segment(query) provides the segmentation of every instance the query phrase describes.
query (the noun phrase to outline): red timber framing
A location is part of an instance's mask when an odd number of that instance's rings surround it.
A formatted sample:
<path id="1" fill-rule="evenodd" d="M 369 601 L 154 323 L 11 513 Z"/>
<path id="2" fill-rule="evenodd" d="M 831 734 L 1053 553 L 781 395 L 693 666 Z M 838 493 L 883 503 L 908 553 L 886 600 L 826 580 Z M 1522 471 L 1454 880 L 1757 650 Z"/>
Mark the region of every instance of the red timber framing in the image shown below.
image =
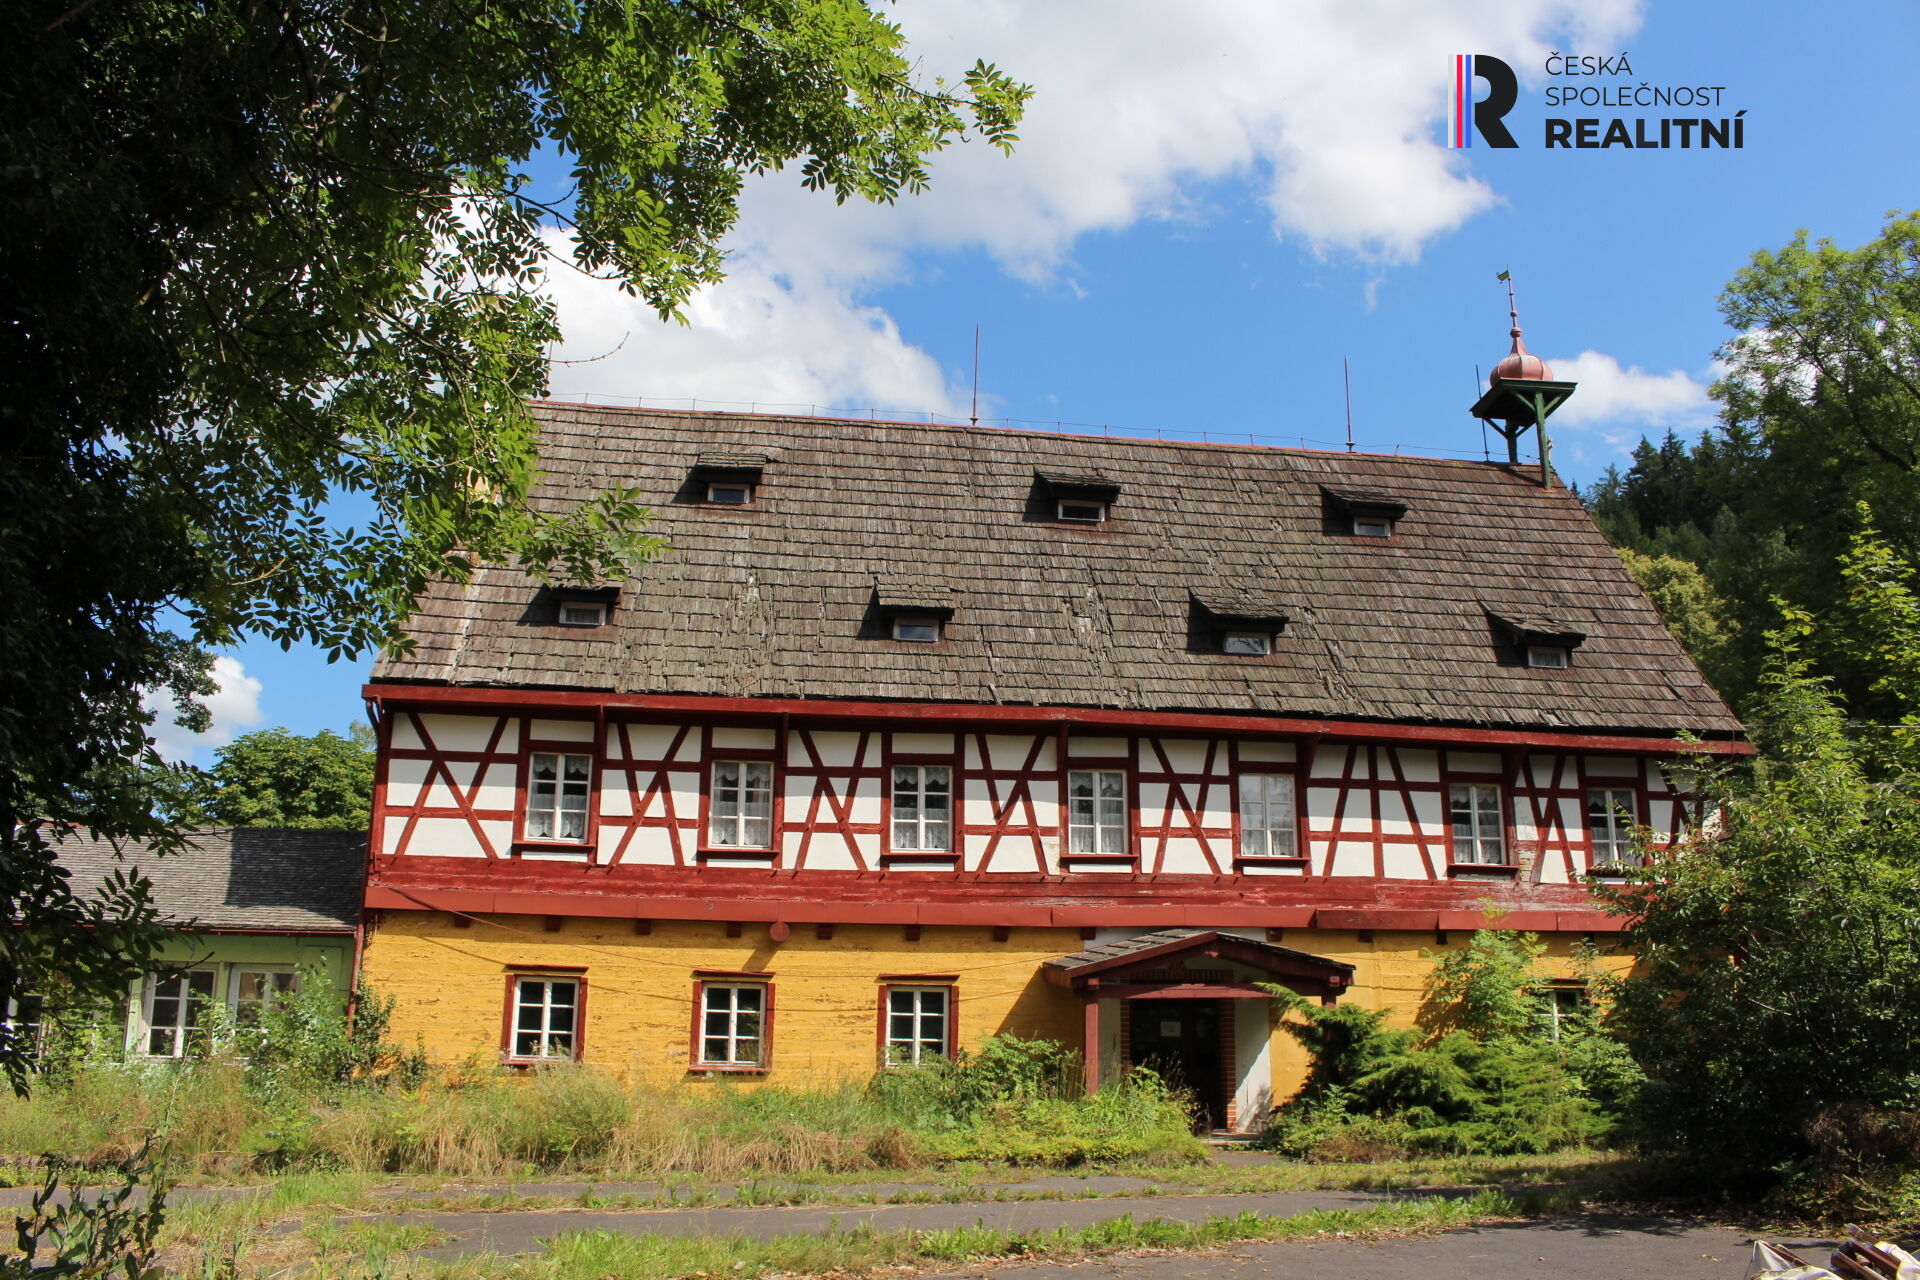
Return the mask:
<path id="1" fill-rule="evenodd" d="M 1474 928 L 1485 877 L 1447 878 L 1449 753 L 1477 753 L 1496 763 L 1520 874 L 1497 888 L 1515 927 L 1584 932 L 1616 931 L 1578 882 L 1590 859 L 1584 793 L 1600 785 L 1634 790 L 1638 823 L 1677 827 L 1683 802 L 1649 762 L 1682 750 L 1672 739 L 1350 724 L 1246 716 L 1109 713 L 1090 709 L 674 698 L 378 684 L 368 687 L 381 743 L 367 906 L 376 909 L 779 924 L 1094 928 L 1124 926 L 1411 929 Z M 587 842 L 520 839 L 530 754 L 547 750 L 594 755 Z M 770 850 L 708 848 L 705 809 L 714 761 L 760 759 L 773 766 L 774 836 Z M 1066 773 L 1079 768 L 1126 770 L 1130 829 L 1126 859 L 1063 859 Z M 951 769 L 952 851 L 892 850 L 890 769 L 900 763 Z M 1238 780 L 1261 772 L 1294 779 L 1296 856 L 1240 859 Z M 1746 752 L 1745 743 L 1717 742 L 1708 751 Z"/>

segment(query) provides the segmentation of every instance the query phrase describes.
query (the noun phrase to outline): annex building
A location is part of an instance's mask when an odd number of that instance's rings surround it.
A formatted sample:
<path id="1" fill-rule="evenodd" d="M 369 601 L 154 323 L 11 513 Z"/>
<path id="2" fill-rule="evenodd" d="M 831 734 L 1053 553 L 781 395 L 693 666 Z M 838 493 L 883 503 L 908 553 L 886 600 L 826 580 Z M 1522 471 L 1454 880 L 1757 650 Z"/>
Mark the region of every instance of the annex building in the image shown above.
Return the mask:
<path id="1" fill-rule="evenodd" d="M 380 734 L 363 968 L 373 986 L 398 998 L 391 1032 L 442 1059 L 573 1060 L 663 1081 L 725 1078 L 825 1084 L 1012 1032 L 1080 1047 L 1095 1081 L 1147 1061 L 1176 1064 L 1217 1128 L 1242 1128 L 1297 1087 L 1303 1066 L 1258 983 L 1414 1015 L 1433 949 L 1462 945 L 1491 899 L 1559 956 L 1618 927 L 1592 903 L 1585 881 L 1622 865 L 1634 826 L 1670 836 L 1689 816 L 1667 773 L 1686 733 L 1710 752 L 1745 752 L 1740 728 L 1570 493 L 1515 465 L 828 419 L 678 413 L 547 403 L 538 406 L 547 503 L 634 485 L 670 547 L 628 581 L 546 587 L 510 567 L 481 567 L 466 588 L 440 584 L 418 601 L 412 652 L 383 659 L 365 690 Z"/>

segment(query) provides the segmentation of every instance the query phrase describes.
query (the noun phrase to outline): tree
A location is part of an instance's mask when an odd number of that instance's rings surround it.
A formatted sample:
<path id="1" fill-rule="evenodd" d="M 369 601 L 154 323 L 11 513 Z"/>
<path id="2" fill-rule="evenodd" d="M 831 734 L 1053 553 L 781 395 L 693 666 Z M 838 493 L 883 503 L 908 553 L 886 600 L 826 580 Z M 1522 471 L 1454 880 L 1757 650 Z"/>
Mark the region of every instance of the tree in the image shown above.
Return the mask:
<path id="1" fill-rule="evenodd" d="M 1816 620 L 1796 609 L 1772 635 L 1774 654 L 1753 732 L 1764 754 L 1750 770 L 1707 771 L 1697 785 L 1718 819 L 1670 850 L 1651 850 L 1651 866 L 1632 884 L 1608 893 L 1640 965 L 1619 987 L 1614 1020 L 1651 1080 L 1642 1097 L 1647 1133 L 1722 1177 L 1762 1183 L 1799 1163 L 1807 1176 L 1831 1173 L 1839 1147 L 1856 1166 L 1871 1131 L 1920 1133 L 1920 884 L 1920 602 L 1913 593 L 1914 567 L 1894 556 L 1870 523 L 1864 522 L 1838 573 L 1850 637 L 1874 637 L 1882 695 L 1903 709 L 1896 722 L 1850 726 L 1838 699 L 1802 652 Z"/>
<path id="2" fill-rule="evenodd" d="M 1776 625 L 1775 596 L 1822 618 L 1839 615 L 1838 559 L 1846 552 L 1855 504 L 1865 501 L 1882 516 L 1883 535 L 1893 552 L 1910 560 L 1920 553 L 1920 214 L 1892 217 L 1876 239 L 1851 251 L 1801 232 L 1779 252 L 1761 251 L 1729 284 L 1721 298 L 1721 311 L 1736 334 L 1718 352 L 1728 372 L 1712 389 L 1721 406 L 1721 423 L 1691 446 L 1671 434 L 1660 444 L 1642 443 L 1627 474 L 1610 473 L 1583 496 L 1616 545 L 1650 556 L 1691 562 L 1724 603 L 1725 646 L 1693 651 L 1738 709 L 1745 710 L 1760 697 L 1766 633 Z M 1805 657 L 1828 676 L 1851 715 L 1868 720 L 1884 718 L 1892 704 L 1837 634 L 1825 626 L 1806 639 Z"/>
<path id="3" fill-rule="evenodd" d="M 1715 590 L 1696 562 L 1671 555 L 1646 555 L 1624 546 L 1617 553 L 1662 615 L 1666 625 L 1722 693 L 1750 688 L 1750 677 L 1740 664 L 1739 625 L 1725 599 Z"/>
<path id="4" fill-rule="evenodd" d="M 400 624 L 425 581 L 508 560 L 559 578 L 615 573 L 652 549 L 630 495 L 540 491 L 527 399 L 542 394 L 556 323 L 539 278 L 556 244 L 582 269 L 614 277 L 665 315 L 719 274 L 744 177 L 798 162 L 803 183 L 839 199 L 890 200 L 927 184 L 926 156 L 969 132 L 1008 147 L 1028 91 L 983 62 L 954 83 L 915 84 L 897 29 L 854 0 L 29 0 L 13 12 L 11 73 L 0 86 L 7 172 L 0 254 L 0 652 L 0 999 L 61 964 L 104 993 L 142 966 L 142 947 L 91 920 L 49 854 L 63 833 L 85 829 L 166 849 L 177 835 L 155 816 L 145 691 L 167 688 L 185 705 L 208 690 L 206 649 L 249 633 L 344 654 L 403 641 Z M 326 504 L 339 494 L 369 494 L 376 515 L 360 529 L 329 525 Z M 530 176 L 537 153 L 570 165 L 572 190 L 548 200 Z M 21 1058 L 0 1042 L 0 1067 L 21 1083 Z"/>
<path id="5" fill-rule="evenodd" d="M 371 731 L 356 724 L 347 738 L 326 730 L 304 737 L 280 727 L 246 734 L 219 750 L 212 770 L 192 773 L 183 793 L 171 801 L 165 816 L 175 824 L 199 826 L 239 826 L 345 830 L 365 830 L 369 821 L 375 762 Z"/>

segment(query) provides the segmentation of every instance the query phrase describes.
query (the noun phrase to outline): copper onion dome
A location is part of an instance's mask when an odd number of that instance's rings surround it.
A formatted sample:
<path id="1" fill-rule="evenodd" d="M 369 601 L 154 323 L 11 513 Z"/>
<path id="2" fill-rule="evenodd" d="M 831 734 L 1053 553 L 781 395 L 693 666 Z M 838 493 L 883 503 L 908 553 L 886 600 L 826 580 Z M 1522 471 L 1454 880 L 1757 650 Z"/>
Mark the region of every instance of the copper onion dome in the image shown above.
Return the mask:
<path id="1" fill-rule="evenodd" d="M 1527 351 L 1523 341 L 1511 284 L 1508 280 L 1512 346 L 1508 355 L 1495 365 L 1489 377 L 1489 387 L 1507 379 L 1549 381 L 1553 379 L 1553 371 L 1545 361 Z M 1501 279 L 1509 279 L 1503 271 Z"/>

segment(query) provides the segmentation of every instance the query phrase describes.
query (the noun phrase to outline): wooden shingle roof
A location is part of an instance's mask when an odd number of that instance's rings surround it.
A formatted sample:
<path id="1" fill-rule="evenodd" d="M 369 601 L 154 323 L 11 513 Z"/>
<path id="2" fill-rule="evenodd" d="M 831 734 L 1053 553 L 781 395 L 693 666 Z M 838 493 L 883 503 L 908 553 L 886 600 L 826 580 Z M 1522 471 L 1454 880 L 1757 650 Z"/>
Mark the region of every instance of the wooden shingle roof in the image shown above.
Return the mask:
<path id="1" fill-rule="evenodd" d="M 367 856 L 368 832 L 274 828 L 205 828 L 190 833 L 185 849 L 163 857 L 134 842 L 118 850 L 111 842 L 75 837 L 56 845 L 56 860 L 69 874 L 76 895 L 95 896 L 105 878 L 115 870 L 142 871 L 152 884 L 153 900 L 162 918 L 171 923 L 191 922 L 205 929 L 299 933 L 350 933 L 358 923 Z"/>
<path id="2" fill-rule="evenodd" d="M 898 700 L 1247 713 L 1510 728 L 1738 735 L 1740 726 L 1678 644 L 1573 495 L 1501 464 L 1071 436 L 1045 432 L 642 410 L 549 403 L 539 405 L 544 502 L 564 503 L 630 484 L 653 509 L 670 549 L 628 583 L 612 626 L 585 633 L 546 625 L 527 607 L 537 586 L 514 568 L 482 568 L 467 588 L 437 584 L 417 603 L 411 654 L 381 660 L 375 680 L 687 695 Z M 1269 658 L 1247 662 L 1189 650 L 1189 601 L 1256 597 L 1285 602 L 1288 621 Z M 933 580 L 962 585 L 961 606 L 938 648 L 893 643 L 863 626 L 878 584 Z M 1036 516 L 1029 499 L 1037 473 L 1097 475 L 1124 487 L 1126 498 L 1101 525 L 1069 527 Z M 1572 667 L 1548 671 L 1503 663 L 1489 616 L 1551 619 L 1586 636 Z M 691 468 L 714 453 L 769 458 L 751 507 L 720 509 L 676 499 Z M 1392 496 L 1408 508 L 1389 538 L 1356 538 L 1328 527 L 1322 490 Z"/>

